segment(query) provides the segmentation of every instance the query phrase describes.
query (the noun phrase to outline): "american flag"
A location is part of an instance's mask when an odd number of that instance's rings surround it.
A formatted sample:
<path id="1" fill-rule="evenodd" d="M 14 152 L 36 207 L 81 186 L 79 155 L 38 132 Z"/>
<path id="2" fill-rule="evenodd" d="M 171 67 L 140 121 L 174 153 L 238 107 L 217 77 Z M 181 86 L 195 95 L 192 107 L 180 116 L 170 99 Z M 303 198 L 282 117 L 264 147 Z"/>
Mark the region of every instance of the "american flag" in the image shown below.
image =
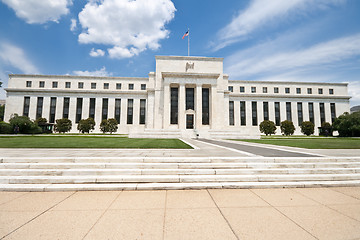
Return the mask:
<path id="1" fill-rule="evenodd" d="M 189 35 L 189 30 L 183 35 L 182 39 L 183 39 L 187 36 Z"/>

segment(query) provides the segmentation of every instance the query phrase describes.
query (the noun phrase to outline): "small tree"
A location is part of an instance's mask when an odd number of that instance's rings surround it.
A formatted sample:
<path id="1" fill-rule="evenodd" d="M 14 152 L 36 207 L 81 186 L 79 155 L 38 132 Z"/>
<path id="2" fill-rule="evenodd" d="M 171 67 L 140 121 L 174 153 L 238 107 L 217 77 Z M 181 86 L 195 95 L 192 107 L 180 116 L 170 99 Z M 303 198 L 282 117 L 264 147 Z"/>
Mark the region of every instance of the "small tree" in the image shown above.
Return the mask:
<path id="1" fill-rule="evenodd" d="M 46 125 L 47 121 L 47 119 L 45 118 L 39 118 L 35 120 L 35 123 L 39 126 L 41 126 Z"/>
<path id="2" fill-rule="evenodd" d="M 350 114 L 346 112 L 337 118 L 335 120 L 333 124 L 333 129 L 338 131 L 340 136 L 345 137 L 359 137 L 360 135 L 360 112 L 355 112 L 351 114 Z"/>
<path id="3" fill-rule="evenodd" d="M 18 114 L 14 114 L 10 119 L 9 122 L 13 130 L 16 130 L 16 133 L 35 134 L 40 133 L 42 132 L 41 128 L 37 126 L 34 122 L 29 119 L 29 117 L 25 116 L 19 116 Z"/>
<path id="4" fill-rule="evenodd" d="M 0 134 L 9 134 L 13 133 L 13 130 L 10 124 L 5 122 L 1 122 L 0 120 Z"/>
<path id="5" fill-rule="evenodd" d="M 93 118 L 89 118 L 87 119 L 81 119 L 78 124 L 77 129 L 82 133 L 88 133 L 92 130 L 94 130 L 95 124 L 95 122 Z"/>
<path id="6" fill-rule="evenodd" d="M 118 127 L 118 123 L 116 119 L 112 118 L 108 119 L 108 133 L 109 131 L 111 135 L 112 133 L 117 131 Z"/>
<path id="7" fill-rule="evenodd" d="M 101 123 L 100 124 L 100 130 L 104 133 L 108 132 L 108 120 L 107 119 L 103 119 Z"/>
<path id="8" fill-rule="evenodd" d="M 327 122 L 323 122 L 321 125 L 321 135 L 327 136 L 331 135 L 329 136 L 332 136 L 332 131 L 333 133 L 332 126 L 331 124 Z"/>
<path id="9" fill-rule="evenodd" d="M 282 121 L 280 126 L 281 130 L 282 133 L 287 136 L 295 134 L 294 133 L 295 129 L 294 125 L 292 121 L 284 120 L 286 121 Z"/>
<path id="10" fill-rule="evenodd" d="M 72 121 L 66 118 L 61 118 L 63 119 L 58 119 L 56 120 L 56 124 L 54 126 L 54 131 L 61 133 L 69 132 L 71 130 L 72 126 Z"/>
<path id="11" fill-rule="evenodd" d="M 308 121 L 304 121 L 304 123 L 303 121 L 300 127 L 301 127 L 301 132 L 306 135 L 309 136 L 313 134 L 314 134 L 314 124 L 312 122 Z"/>
<path id="12" fill-rule="evenodd" d="M 275 134 L 276 130 L 276 128 L 275 123 L 269 120 L 264 120 L 264 121 L 260 123 L 259 128 L 260 128 L 260 132 L 266 134 L 266 136 L 268 135 Z"/>

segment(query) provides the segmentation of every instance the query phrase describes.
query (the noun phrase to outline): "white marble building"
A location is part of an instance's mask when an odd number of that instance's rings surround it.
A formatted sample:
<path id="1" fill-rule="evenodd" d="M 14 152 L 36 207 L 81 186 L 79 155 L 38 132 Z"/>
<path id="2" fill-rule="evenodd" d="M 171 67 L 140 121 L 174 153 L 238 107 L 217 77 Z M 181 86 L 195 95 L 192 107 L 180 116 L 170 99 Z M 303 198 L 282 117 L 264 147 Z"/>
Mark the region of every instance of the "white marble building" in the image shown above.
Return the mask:
<path id="1" fill-rule="evenodd" d="M 242 137 L 259 137 L 259 124 L 265 119 L 273 120 L 278 127 L 282 120 L 292 120 L 296 128 L 295 134 L 301 134 L 299 124 L 303 121 L 314 121 L 316 131 L 323 121 L 332 123 L 335 117 L 350 111 L 347 84 L 341 83 L 281 82 L 267 81 L 247 81 L 229 80 L 229 76 L 223 73 L 223 58 L 193 57 L 165 56 L 156 56 L 156 67 L 155 72 L 150 72 L 148 78 L 106 77 L 68 76 L 42 75 L 30 75 L 10 74 L 8 83 L 5 116 L 5 121 L 9 120 L 10 116 L 15 113 L 28 116 L 32 119 L 44 117 L 51 123 L 60 118 L 69 118 L 73 123 L 72 132 L 77 132 L 77 121 L 93 116 L 97 125 L 95 132 L 100 132 L 99 125 L 103 118 L 116 118 L 119 123 L 118 133 L 124 133 L 134 137 L 176 137 L 180 136 L 193 137 L 197 134 L 201 137 L 223 137 L 227 138 Z M 276 134 L 281 134 L 279 126 Z"/>

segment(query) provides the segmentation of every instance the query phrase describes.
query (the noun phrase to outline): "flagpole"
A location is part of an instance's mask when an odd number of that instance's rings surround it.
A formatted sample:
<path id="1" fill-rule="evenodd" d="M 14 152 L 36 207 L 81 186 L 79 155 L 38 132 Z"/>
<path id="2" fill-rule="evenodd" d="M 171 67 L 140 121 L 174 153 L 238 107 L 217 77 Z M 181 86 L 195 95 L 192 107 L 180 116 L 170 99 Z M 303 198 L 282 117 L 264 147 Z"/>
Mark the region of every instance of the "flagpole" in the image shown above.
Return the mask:
<path id="1" fill-rule="evenodd" d="M 188 55 L 189 57 L 190 49 L 190 36 L 189 27 L 188 29 Z"/>

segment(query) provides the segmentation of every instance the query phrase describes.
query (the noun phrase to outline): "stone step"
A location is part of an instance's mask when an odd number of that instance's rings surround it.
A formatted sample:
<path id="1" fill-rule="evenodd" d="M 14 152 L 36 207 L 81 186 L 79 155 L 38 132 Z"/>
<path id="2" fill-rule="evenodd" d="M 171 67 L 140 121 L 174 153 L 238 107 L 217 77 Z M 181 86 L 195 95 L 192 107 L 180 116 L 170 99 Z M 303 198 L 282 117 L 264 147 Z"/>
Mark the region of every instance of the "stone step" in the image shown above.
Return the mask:
<path id="1" fill-rule="evenodd" d="M 298 174 L 347 174 L 360 173 L 360 168 L 266 168 L 222 169 L 199 169 L 193 168 L 191 169 L 0 169 L 0 176 L 85 176 L 89 176 L 96 175 L 94 176 L 109 175 L 247 175 L 270 174 L 289 174 L 293 175 Z"/>
<path id="2" fill-rule="evenodd" d="M 291 175 L 267 174 L 259 175 L 257 175 L 118 175 L 88 176 L 0 176 L 0 184 L 63 184 L 86 183 L 179 183 L 186 182 L 190 183 L 203 182 L 213 183 L 211 182 L 281 182 L 304 181 L 337 181 L 360 180 L 360 174 L 305 174 Z"/>

